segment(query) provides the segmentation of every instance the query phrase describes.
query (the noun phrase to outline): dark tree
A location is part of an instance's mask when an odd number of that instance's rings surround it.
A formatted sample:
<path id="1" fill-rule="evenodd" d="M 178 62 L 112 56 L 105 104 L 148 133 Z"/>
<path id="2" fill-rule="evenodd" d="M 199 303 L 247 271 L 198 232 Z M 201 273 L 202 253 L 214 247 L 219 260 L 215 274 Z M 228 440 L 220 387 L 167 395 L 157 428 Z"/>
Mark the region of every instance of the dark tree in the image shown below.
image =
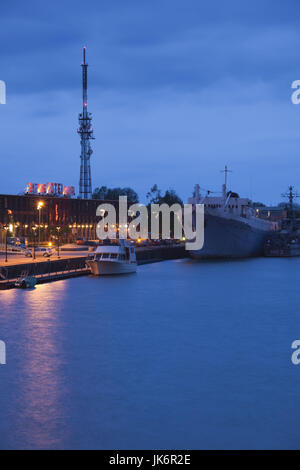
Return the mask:
<path id="1" fill-rule="evenodd" d="M 93 194 L 93 198 L 95 199 L 106 200 L 110 200 L 114 201 L 119 199 L 119 196 L 127 196 L 128 200 L 128 202 L 133 203 L 137 203 L 138 201 L 138 196 L 136 192 L 131 188 L 127 187 L 123 188 L 118 187 L 116 188 L 109 188 L 105 186 L 103 186 L 99 188 L 98 187 L 94 190 Z"/>
<path id="2" fill-rule="evenodd" d="M 161 204 L 165 203 L 169 205 L 170 206 L 176 203 L 181 204 L 179 205 L 183 206 L 183 202 L 180 198 L 175 191 L 176 190 L 170 189 L 166 190 L 164 195 L 161 194 L 161 191 L 156 184 L 150 189 L 146 196 L 149 202 L 149 204 Z"/>
<path id="3" fill-rule="evenodd" d="M 161 191 L 156 184 L 149 191 L 146 196 L 149 202 L 147 207 L 149 211 L 151 204 L 160 204 L 158 205 L 167 204 L 170 208 L 174 204 L 178 204 L 183 208 L 183 202 L 177 194 L 174 189 L 169 189 L 165 191 L 164 195 L 162 195 Z M 174 214 L 175 213 L 171 212 L 170 217 L 170 223 L 171 239 L 174 234 Z M 160 237 L 162 232 L 162 215 L 160 212 L 159 219 L 159 229 Z M 149 217 L 149 233 L 151 230 L 151 222 Z"/>
<path id="4" fill-rule="evenodd" d="M 165 194 L 162 199 L 161 203 L 165 203 L 169 205 L 170 206 L 177 203 L 178 204 L 182 206 L 183 206 L 183 202 L 180 198 L 175 191 L 175 190 L 170 189 L 166 191 Z"/>
<path id="5" fill-rule="evenodd" d="M 159 202 L 161 198 L 161 191 L 159 190 L 157 185 L 155 184 L 150 190 L 147 194 L 146 196 L 149 202 L 149 204 L 159 204 Z"/>

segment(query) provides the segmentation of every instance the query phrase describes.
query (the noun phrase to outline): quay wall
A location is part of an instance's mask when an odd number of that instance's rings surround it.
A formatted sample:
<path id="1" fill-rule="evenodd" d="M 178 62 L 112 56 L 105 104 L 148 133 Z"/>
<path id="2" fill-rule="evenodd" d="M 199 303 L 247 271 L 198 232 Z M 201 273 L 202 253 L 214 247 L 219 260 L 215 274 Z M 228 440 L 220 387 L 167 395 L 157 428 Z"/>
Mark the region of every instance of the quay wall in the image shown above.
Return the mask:
<path id="1" fill-rule="evenodd" d="M 32 261 L 19 264 L 6 266 L 3 263 L 0 267 L 0 280 L 8 280 L 18 278 L 24 271 L 33 276 L 46 275 L 65 272 L 72 270 L 85 270 L 85 262 L 88 255 L 67 258 L 61 259 L 48 259 L 44 261 L 34 262 Z M 145 247 L 137 247 L 136 251 L 137 261 L 138 265 L 139 265 L 173 259 L 185 258 L 187 254 L 183 245 L 173 245 L 169 246 Z M 93 253 L 89 253 L 90 256 Z"/>
<path id="2" fill-rule="evenodd" d="M 169 246 L 165 246 L 143 247 L 138 247 L 136 250 L 137 263 L 139 265 L 167 260 L 185 258 L 188 256 L 184 245 L 171 245 Z"/>
<path id="3" fill-rule="evenodd" d="M 16 265 L 10 265 L 6 266 L 2 265 L 0 268 L 0 273 L 1 279 L 13 279 L 18 278 L 25 270 L 30 275 L 34 276 L 41 275 L 53 274 L 54 273 L 78 269 L 84 269 L 86 257 L 78 257 L 74 258 L 52 260 L 49 260 L 41 262 L 29 262 Z"/>

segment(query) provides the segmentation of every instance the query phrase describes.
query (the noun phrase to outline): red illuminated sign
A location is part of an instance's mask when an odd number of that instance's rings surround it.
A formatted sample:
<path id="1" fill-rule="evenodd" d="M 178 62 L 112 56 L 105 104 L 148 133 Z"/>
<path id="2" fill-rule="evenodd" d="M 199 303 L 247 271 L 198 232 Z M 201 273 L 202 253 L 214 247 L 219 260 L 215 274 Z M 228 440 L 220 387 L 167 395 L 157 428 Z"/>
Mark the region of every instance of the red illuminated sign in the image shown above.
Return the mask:
<path id="1" fill-rule="evenodd" d="M 25 194 L 48 195 L 55 196 L 61 196 L 70 197 L 75 196 L 75 190 L 74 186 L 65 186 L 60 183 L 51 183 L 41 184 L 31 183 L 27 183 L 26 187 Z"/>

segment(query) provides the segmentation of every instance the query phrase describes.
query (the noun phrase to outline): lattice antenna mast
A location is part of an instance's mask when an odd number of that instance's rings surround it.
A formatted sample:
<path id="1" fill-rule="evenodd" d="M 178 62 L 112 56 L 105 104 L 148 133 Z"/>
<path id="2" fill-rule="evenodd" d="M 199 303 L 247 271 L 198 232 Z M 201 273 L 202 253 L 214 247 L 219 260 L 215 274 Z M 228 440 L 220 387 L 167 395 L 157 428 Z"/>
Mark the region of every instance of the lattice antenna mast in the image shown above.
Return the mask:
<path id="1" fill-rule="evenodd" d="M 87 69 L 88 65 L 86 62 L 86 47 L 83 47 L 83 63 L 81 64 L 82 70 L 83 103 L 83 108 L 82 113 L 79 114 L 79 128 L 77 132 L 80 134 L 81 140 L 81 153 L 80 157 L 81 161 L 80 170 L 79 193 L 80 198 L 87 199 L 92 198 L 92 189 L 91 176 L 90 157 L 93 152 L 91 146 L 90 140 L 94 139 L 93 134 L 93 130 L 91 122 L 92 116 L 87 109 Z"/>
<path id="2" fill-rule="evenodd" d="M 288 198 L 289 202 L 289 214 L 290 218 L 294 219 L 295 218 L 294 203 L 294 199 L 300 197 L 300 195 L 296 192 L 294 191 L 294 187 L 289 185 L 288 192 L 282 194 L 282 197 Z"/>

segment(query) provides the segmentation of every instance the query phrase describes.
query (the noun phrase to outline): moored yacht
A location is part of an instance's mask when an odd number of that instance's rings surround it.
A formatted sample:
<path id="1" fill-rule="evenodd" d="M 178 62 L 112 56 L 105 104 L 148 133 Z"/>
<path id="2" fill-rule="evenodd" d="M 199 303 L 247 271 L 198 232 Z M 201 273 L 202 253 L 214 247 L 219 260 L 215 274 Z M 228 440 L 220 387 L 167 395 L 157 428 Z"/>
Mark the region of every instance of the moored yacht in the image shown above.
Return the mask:
<path id="1" fill-rule="evenodd" d="M 86 265 L 90 268 L 92 274 L 97 276 L 104 275 L 134 273 L 137 269 L 135 247 L 124 240 L 121 239 L 116 242 L 112 243 L 108 240 L 101 245 L 98 246 L 94 254 L 86 261 Z"/>

